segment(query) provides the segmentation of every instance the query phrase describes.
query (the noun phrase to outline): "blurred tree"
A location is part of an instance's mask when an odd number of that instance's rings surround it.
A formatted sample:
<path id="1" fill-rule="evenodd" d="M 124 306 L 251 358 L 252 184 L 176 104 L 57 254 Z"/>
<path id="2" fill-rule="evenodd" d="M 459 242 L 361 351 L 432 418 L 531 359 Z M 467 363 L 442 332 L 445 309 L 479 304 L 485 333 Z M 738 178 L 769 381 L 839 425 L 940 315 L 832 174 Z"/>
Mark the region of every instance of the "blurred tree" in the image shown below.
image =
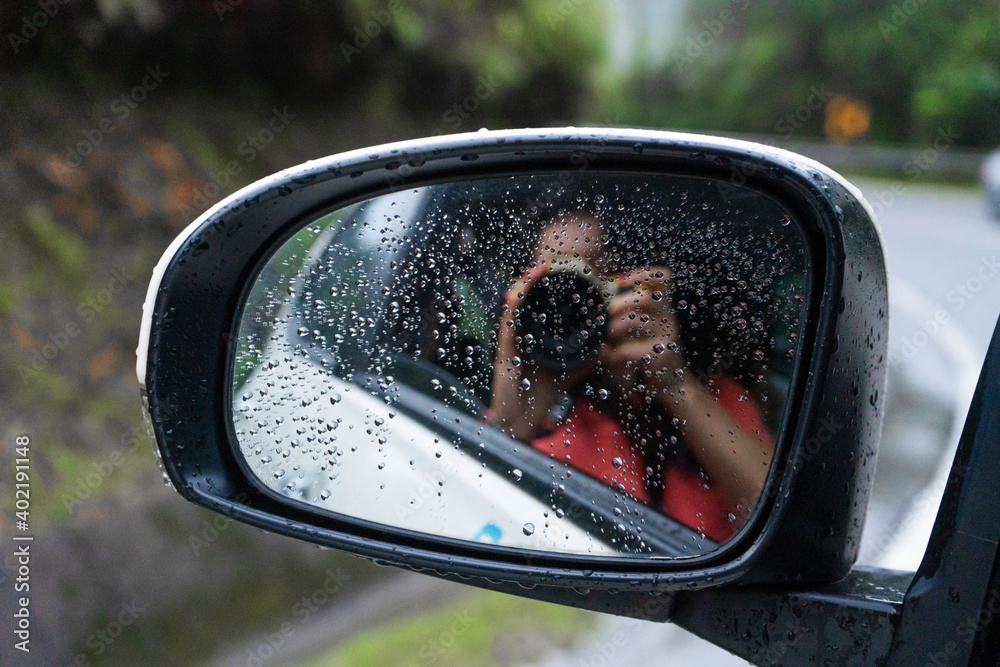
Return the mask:
<path id="1" fill-rule="evenodd" d="M 996 0 L 968 0 L 958 4 L 922 0 L 859 0 L 803 2 L 753 2 L 749 0 L 709 0 L 693 3 L 669 58 L 659 66 L 647 66 L 626 79 L 621 94 L 608 97 L 625 123 L 720 131 L 753 132 L 791 136 L 822 136 L 824 104 L 838 94 L 857 100 L 871 110 L 871 138 L 878 141 L 926 144 L 934 141 L 942 130 L 958 135 L 958 145 L 991 147 L 1000 143 L 1000 12 Z"/>
<path id="2" fill-rule="evenodd" d="M 465 103 L 484 107 L 478 122 L 538 124 L 572 120 L 578 103 L 588 95 L 589 72 L 603 55 L 602 4 L 557 0 L 492 3 L 485 0 L 449 0 L 433 3 L 410 0 L 358 0 L 308 3 L 273 0 L 213 0 L 209 3 L 165 0 L 11 0 L 0 11 L 0 68 L 13 72 L 31 70 L 57 81 L 68 81 L 84 92 L 97 83 L 128 84 L 141 77 L 145 66 L 159 63 L 174 74 L 172 86 L 199 86 L 221 95 L 260 89 L 297 106 L 350 103 L 377 90 L 376 98 L 409 114 L 434 113 L 443 117 L 442 99 L 461 106 Z M 443 120 L 442 130 L 460 129 Z M 460 120 L 464 109 L 453 110 Z"/>

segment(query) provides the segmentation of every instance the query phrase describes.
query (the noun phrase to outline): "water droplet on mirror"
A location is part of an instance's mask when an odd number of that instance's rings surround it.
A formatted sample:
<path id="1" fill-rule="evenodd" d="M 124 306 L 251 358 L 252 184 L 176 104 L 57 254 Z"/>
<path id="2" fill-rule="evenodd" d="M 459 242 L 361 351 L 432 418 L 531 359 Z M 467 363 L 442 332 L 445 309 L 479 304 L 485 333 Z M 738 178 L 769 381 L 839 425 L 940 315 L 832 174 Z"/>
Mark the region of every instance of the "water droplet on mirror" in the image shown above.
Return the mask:
<path id="1" fill-rule="evenodd" d="M 616 457 L 612 459 L 612 463 L 613 467 L 617 469 L 622 467 L 623 463 L 623 461 L 620 457 Z"/>
<path id="2" fill-rule="evenodd" d="M 320 494 L 320 499 L 325 501 L 326 500 L 330 498 L 331 494 L 332 493 L 328 490 L 324 489 Z"/>
<path id="3" fill-rule="evenodd" d="M 511 474 L 515 480 L 516 481 L 520 481 L 522 478 L 523 472 L 519 469 L 514 468 L 511 472 Z"/>
<path id="4" fill-rule="evenodd" d="M 607 389 L 602 388 L 600 389 L 599 389 L 597 393 L 599 397 L 603 400 L 603 399 L 607 399 L 610 393 Z"/>
<path id="5" fill-rule="evenodd" d="M 535 532 L 535 528 L 534 524 L 530 523 L 525 523 L 523 527 L 523 533 L 527 536 L 531 536 Z"/>
<path id="6" fill-rule="evenodd" d="M 520 386 L 522 391 L 528 391 L 531 387 L 531 383 L 526 377 L 525 380 L 524 378 L 520 384 Z"/>

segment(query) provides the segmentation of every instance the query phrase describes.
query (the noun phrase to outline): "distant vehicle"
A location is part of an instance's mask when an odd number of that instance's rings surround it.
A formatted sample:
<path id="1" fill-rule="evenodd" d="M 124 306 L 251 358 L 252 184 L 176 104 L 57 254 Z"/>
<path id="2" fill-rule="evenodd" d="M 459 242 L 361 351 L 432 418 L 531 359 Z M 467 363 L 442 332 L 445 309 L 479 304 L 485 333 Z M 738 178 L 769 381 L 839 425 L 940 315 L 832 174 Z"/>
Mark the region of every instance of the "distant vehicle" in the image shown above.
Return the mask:
<path id="1" fill-rule="evenodd" d="M 145 303 L 137 365 L 148 421 L 169 480 L 190 501 L 264 529 L 470 585 L 623 616 L 672 622 L 756 664 L 981 665 L 1000 661 L 1000 496 L 993 472 L 1000 467 L 1000 328 L 991 343 L 925 557 L 915 574 L 856 565 L 886 402 L 888 304 L 884 257 L 870 207 L 853 185 L 811 159 L 762 145 L 720 138 L 643 130 L 567 128 L 473 133 L 380 146 L 309 162 L 250 185 L 214 207 L 175 240 L 156 268 Z M 529 421 L 529 436 L 515 436 L 495 410 L 513 405 L 509 421 Z M 554 295 L 524 314 L 536 284 Z M 634 304 L 620 311 L 613 299 L 624 296 Z"/>
<path id="2" fill-rule="evenodd" d="M 995 219 L 1000 220 L 1000 148 L 987 155 L 980 168 L 980 178 L 987 197 L 988 206 L 991 214 Z"/>

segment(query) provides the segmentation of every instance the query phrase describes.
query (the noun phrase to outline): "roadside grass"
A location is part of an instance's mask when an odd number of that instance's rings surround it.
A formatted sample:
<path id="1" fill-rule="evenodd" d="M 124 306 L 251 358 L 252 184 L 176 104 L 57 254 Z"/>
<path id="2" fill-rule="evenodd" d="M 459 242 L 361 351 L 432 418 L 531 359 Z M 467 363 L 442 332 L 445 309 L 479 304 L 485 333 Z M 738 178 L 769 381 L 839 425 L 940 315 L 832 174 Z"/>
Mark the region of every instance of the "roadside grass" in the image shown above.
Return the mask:
<path id="1" fill-rule="evenodd" d="M 365 560 L 331 551 L 318 561 L 306 561 L 289 554 L 278 555 L 264 551 L 250 528 L 235 524 L 211 545 L 205 556 L 225 565 L 226 574 L 201 589 L 180 591 L 169 605 L 149 608 L 113 642 L 96 651 L 82 636 L 74 647 L 77 655 L 83 655 L 91 665 L 188 664 L 210 664 L 219 658 L 218 651 L 225 649 L 224 638 L 243 638 L 251 648 L 237 658 L 240 664 L 271 664 L 258 656 L 267 655 L 277 642 L 294 641 L 296 631 L 303 621 L 302 596 L 312 594 L 332 569 L 344 573 L 347 583 L 343 593 L 332 594 L 328 605 L 336 604 L 337 596 L 367 585 L 374 570 Z M 106 627 L 110 617 L 102 613 L 92 619 L 90 626 L 96 629 Z M 184 531 L 179 524 L 170 529 Z"/>
<path id="2" fill-rule="evenodd" d="M 596 626 L 600 617 L 597 613 L 486 591 L 479 591 L 445 608 L 417 616 L 394 621 L 375 627 L 345 642 L 330 652 L 304 663 L 299 667 L 388 667 L 432 664 L 444 667 L 507 665 L 533 662 L 546 653 L 571 647 Z"/>

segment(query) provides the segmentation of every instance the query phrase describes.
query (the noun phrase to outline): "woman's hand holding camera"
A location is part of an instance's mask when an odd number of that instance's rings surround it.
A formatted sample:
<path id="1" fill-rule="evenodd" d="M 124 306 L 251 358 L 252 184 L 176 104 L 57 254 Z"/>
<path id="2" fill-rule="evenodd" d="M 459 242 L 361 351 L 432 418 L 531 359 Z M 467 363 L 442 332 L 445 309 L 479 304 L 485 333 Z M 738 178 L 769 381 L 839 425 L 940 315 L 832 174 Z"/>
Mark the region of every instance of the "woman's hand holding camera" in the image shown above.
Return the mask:
<path id="1" fill-rule="evenodd" d="M 541 426 L 546 422 L 551 408 L 579 381 L 594 373 L 598 363 L 596 359 L 589 363 L 567 370 L 549 369 L 534 362 L 523 348 L 523 341 L 519 340 L 516 323 L 518 312 L 532 285 L 548 272 L 548 264 L 539 262 L 506 293 L 498 334 L 498 345 L 494 366 L 493 393 L 488 415 L 488 420 L 516 439 L 527 442 L 537 436 Z"/>
<path id="2" fill-rule="evenodd" d="M 675 390 L 682 383 L 685 361 L 680 342 L 680 332 L 671 296 L 669 267 L 655 266 L 645 270 L 631 272 L 618 281 L 621 290 L 609 303 L 606 341 L 600 355 L 603 370 L 617 391 L 628 396 L 641 391 L 648 395 Z"/>

